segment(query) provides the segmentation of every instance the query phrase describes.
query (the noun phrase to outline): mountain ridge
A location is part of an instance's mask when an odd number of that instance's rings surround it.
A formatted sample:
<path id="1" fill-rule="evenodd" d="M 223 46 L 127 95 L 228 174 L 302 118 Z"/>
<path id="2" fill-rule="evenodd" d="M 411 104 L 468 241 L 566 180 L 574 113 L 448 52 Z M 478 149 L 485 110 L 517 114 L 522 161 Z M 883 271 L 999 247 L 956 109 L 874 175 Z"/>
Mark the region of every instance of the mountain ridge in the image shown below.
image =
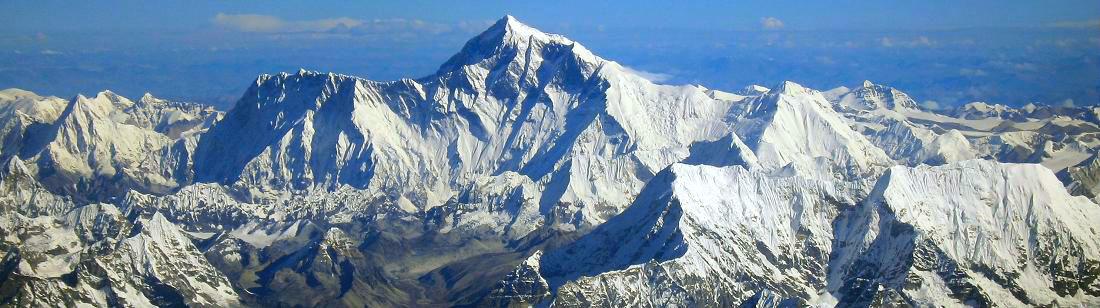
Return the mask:
<path id="1" fill-rule="evenodd" d="M 0 196 L 0 301 L 18 305 L 251 306 L 304 305 L 576 306 L 899 305 L 1087 305 L 1100 303 L 1100 233 L 1089 223 L 1100 215 L 1094 192 L 1097 123 L 1033 108 L 1024 118 L 996 113 L 954 117 L 922 108 L 903 91 L 872 83 L 821 92 L 790 81 L 729 93 L 700 86 L 655 84 L 613 61 L 602 59 L 563 35 L 546 34 L 507 15 L 471 40 L 432 76 L 386 81 L 308 71 L 258 76 L 233 109 L 223 113 L 198 105 L 165 101 L 148 94 L 135 102 L 107 91 L 66 101 L 15 90 L 0 91 L 0 118 L 17 120 L 2 129 Z"/>

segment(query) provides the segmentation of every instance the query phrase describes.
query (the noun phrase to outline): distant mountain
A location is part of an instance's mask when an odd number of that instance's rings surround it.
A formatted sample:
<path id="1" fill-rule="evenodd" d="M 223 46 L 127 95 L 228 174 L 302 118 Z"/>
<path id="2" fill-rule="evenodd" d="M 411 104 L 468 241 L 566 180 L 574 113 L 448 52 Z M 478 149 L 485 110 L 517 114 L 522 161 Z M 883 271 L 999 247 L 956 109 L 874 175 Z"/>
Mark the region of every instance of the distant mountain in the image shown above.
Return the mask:
<path id="1" fill-rule="evenodd" d="M 697 86 L 658 85 L 562 36 L 544 33 L 507 16 L 473 39 L 429 77 L 382 82 L 309 71 L 259 76 L 232 109 L 222 112 L 199 104 L 164 101 L 149 94 L 135 102 L 110 92 L 66 100 L 13 89 L 0 91 L 0 162 L 0 249 L 0 303 L 21 306 L 634 306 L 1086 306 L 1100 304 L 1100 241 L 1096 162 L 1100 128 L 1088 109 L 1008 108 L 974 104 L 946 115 L 923 108 L 901 90 L 871 82 L 821 92 L 789 81 L 768 87 L 753 85 L 733 94 Z"/>

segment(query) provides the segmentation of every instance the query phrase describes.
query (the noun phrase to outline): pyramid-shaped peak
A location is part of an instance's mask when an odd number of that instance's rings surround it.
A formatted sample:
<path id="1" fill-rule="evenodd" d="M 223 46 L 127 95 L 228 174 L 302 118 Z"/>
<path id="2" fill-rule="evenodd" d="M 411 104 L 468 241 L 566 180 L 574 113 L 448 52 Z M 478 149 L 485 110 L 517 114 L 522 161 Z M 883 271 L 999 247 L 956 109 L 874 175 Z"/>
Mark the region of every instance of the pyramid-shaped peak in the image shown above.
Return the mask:
<path id="1" fill-rule="evenodd" d="M 505 15 L 482 34 L 503 32 L 508 36 L 531 37 L 529 36 L 549 37 L 550 34 L 545 33 L 520 21 L 512 15 Z"/>
<path id="2" fill-rule="evenodd" d="M 546 49 L 567 50 L 573 53 L 583 61 L 593 63 L 602 61 L 581 45 L 562 35 L 547 33 L 525 24 L 511 15 L 506 15 L 484 31 L 468 41 L 459 53 L 455 55 L 440 67 L 440 73 L 453 71 L 463 66 L 501 57 L 510 58 L 517 53 L 526 53 L 530 47 L 535 54 L 524 54 L 524 57 L 539 58 Z"/>
<path id="3" fill-rule="evenodd" d="M 143 95 L 139 100 L 139 102 L 146 104 L 150 104 L 163 102 L 163 100 L 159 99 L 152 94 L 152 93 L 147 92 L 143 94 Z"/>
<path id="4" fill-rule="evenodd" d="M 515 17 L 514 16 L 509 14 L 504 16 L 499 20 L 496 22 L 499 24 L 503 24 L 507 26 L 527 26 L 521 22 Z"/>
<path id="5" fill-rule="evenodd" d="M 484 50 L 510 46 L 523 46 L 529 44 L 550 44 L 573 45 L 575 42 L 563 36 L 544 32 L 520 21 L 512 15 L 506 15 L 470 41 L 464 50 L 474 47 Z M 471 44 L 476 44 L 476 46 L 471 46 Z"/>

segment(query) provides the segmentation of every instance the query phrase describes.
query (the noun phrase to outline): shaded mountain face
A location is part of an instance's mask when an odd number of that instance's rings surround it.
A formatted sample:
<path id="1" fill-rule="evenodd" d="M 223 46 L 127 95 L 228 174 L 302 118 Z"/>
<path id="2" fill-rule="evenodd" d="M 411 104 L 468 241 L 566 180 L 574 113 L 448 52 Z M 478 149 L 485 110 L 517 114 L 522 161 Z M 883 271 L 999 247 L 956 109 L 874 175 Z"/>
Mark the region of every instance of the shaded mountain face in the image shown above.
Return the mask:
<path id="1" fill-rule="evenodd" d="M 0 302 L 16 305 L 173 306 L 742 306 L 809 305 L 818 306 L 1099 305 L 1100 208 L 1095 204 L 1097 122 L 1076 116 L 1087 110 L 1007 111 L 979 106 L 947 115 L 923 109 L 901 90 L 872 83 L 820 92 L 791 82 L 728 93 L 699 86 L 658 85 L 560 35 L 543 33 L 508 16 L 474 38 L 429 77 L 382 82 L 308 71 L 259 76 L 232 109 L 223 113 L 201 105 L 160 100 L 148 94 L 136 102 L 109 92 L 67 101 L 18 90 L 0 90 L 1 133 L 0 220 L 4 257 L 0 265 Z"/>

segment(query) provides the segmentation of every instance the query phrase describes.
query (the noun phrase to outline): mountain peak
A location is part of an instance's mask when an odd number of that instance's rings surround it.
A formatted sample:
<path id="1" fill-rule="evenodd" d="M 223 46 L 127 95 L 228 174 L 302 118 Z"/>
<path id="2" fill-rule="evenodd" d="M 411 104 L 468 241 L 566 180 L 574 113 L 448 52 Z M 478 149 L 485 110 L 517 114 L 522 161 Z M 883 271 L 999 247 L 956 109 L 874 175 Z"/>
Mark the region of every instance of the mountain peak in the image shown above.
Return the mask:
<path id="1" fill-rule="evenodd" d="M 0 180 L 11 176 L 26 176 L 32 174 L 27 168 L 24 162 L 16 156 L 10 157 L 4 166 L 3 172 L 0 172 Z"/>
<path id="2" fill-rule="evenodd" d="M 921 107 L 910 97 L 905 93 L 895 88 L 875 83 L 869 80 L 864 80 L 860 86 L 845 93 L 832 93 L 833 97 L 831 100 L 843 108 L 858 110 L 892 110 L 896 111 L 911 110 L 921 110 Z"/>
<path id="3" fill-rule="evenodd" d="M 512 15 L 505 15 L 494 24 L 498 25 L 502 25 L 506 27 L 516 27 L 520 26 L 524 27 L 528 27 L 527 25 L 521 22 L 515 17 Z"/>
<path id="4" fill-rule="evenodd" d="M 506 37 L 525 38 L 529 38 L 535 36 L 540 37 L 547 37 L 551 35 L 543 32 L 520 21 L 512 15 L 505 15 L 492 26 L 482 33 L 490 33 L 503 32 Z"/>
<path id="5" fill-rule="evenodd" d="M 164 103 L 165 101 L 157 98 L 151 93 L 147 92 L 143 94 L 143 95 L 139 100 L 140 103 L 145 105 L 158 104 Z"/>
<path id="6" fill-rule="evenodd" d="M 31 91 L 15 88 L 9 88 L 7 89 L 0 90 L 0 100 L 13 100 L 24 97 L 34 99 L 39 99 L 42 97 Z"/>
<path id="7" fill-rule="evenodd" d="M 745 87 L 735 93 L 740 95 L 751 96 L 760 95 L 768 93 L 771 90 L 766 87 L 759 85 L 754 84 Z"/>
<path id="8" fill-rule="evenodd" d="M 62 118 L 64 118 L 65 114 L 80 113 L 85 112 L 85 111 L 104 116 L 108 115 L 113 106 L 110 101 L 102 95 L 98 95 L 93 97 L 87 97 L 82 94 L 78 94 L 77 96 L 70 100 L 68 105 L 66 108 L 67 111 L 62 114 Z"/>
<path id="9" fill-rule="evenodd" d="M 510 61 L 517 58 L 521 58 L 525 61 L 532 58 L 541 58 L 543 53 L 553 50 L 559 51 L 567 50 L 586 62 L 596 63 L 600 60 L 581 45 L 572 40 L 561 35 L 547 33 L 523 23 L 511 15 L 506 15 L 484 31 L 467 42 L 460 52 L 453 56 L 441 66 L 438 72 L 442 74 L 458 70 L 467 65 L 482 63 L 487 68 L 495 67 L 497 60 L 505 60 Z M 491 63 L 483 63 L 486 59 Z"/>
<path id="10" fill-rule="evenodd" d="M 773 88 L 774 90 L 769 91 L 769 93 L 786 94 L 797 94 L 812 93 L 812 90 L 808 89 L 801 85 L 797 83 L 790 81 L 783 81 Z"/>

